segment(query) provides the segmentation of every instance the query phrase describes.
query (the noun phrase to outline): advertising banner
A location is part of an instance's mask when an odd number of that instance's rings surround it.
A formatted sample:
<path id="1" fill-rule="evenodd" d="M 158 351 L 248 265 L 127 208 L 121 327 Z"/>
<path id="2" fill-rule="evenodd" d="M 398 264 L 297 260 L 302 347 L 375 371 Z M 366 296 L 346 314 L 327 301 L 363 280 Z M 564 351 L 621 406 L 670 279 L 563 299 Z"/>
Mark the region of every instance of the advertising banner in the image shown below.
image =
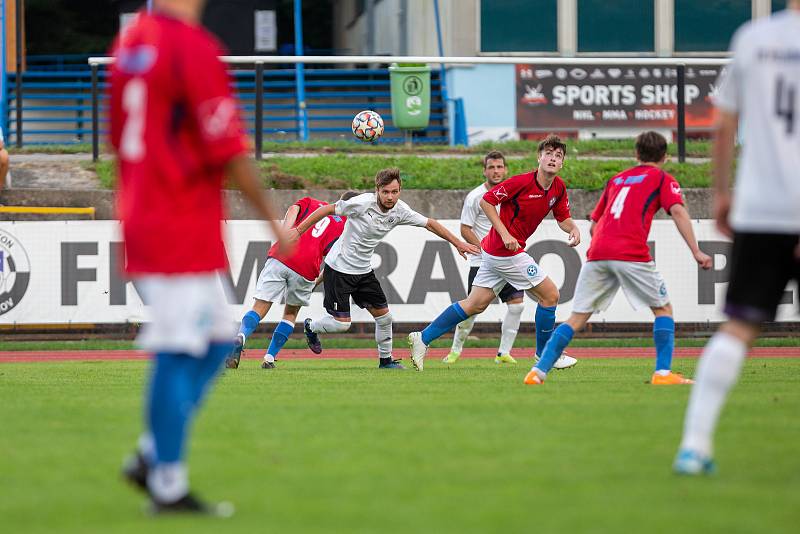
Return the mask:
<path id="1" fill-rule="evenodd" d="M 577 65 L 542 65 L 517 64 L 516 69 L 517 129 L 521 131 L 564 130 L 595 128 L 630 127 L 640 128 L 676 127 L 677 69 L 650 65 L 628 66 L 600 65 L 585 66 Z M 706 130 L 711 128 L 713 120 L 711 97 L 722 66 L 687 67 L 685 78 L 686 125 L 689 130 Z"/>
<path id="2" fill-rule="evenodd" d="M 146 310 L 133 286 L 119 275 L 120 243 L 118 222 L 110 221 L 0 222 L 0 324 L 93 323 L 140 322 L 146 318 Z M 465 298 L 468 265 L 448 243 L 419 227 L 398 227 L 378 247 L 372 262 L 396 322 L 429 322 L 452 302 Z M 650 237 L 657 267 L 664 276 L 677 322 L 717 322 L 725 319 L 720 310 L 728 277 L 729 243 L 715 231 L 713 221 L 698 221 L 693 225 L 702 249 L 715 258 L 712 271 L 700 271 L 671 220 L 655 220 Z M 266 225 L 257 221 L 230 221 L 225 224 L 231 268 L 225 275 L 233 287 L 233 300 L 229 305 L 231 320 L 237 322 L 252 304 L 251 295 L 271 240 Z M 568 247 L 565 233 L 551 220 L 546 220 L 528 243 L 528 251 L 560 289 L 561 299 L 556 316 L 560 322 L 569 316 L 578 274 L 589 246 L 588 222 L 579 222 L 584 241 L 576 248 Z M 592 321 L 619 322 L 645 322 L 652 319 L 650 310 L 632 310 L 621 291 L 607 311 L 593 317 Z M 778 314 L 781 321 L 799 321 L 797 287 L 788 287 Z M 500 323 L 505 313 L 505 305 L 496 303 L 478 317 L 479 322 Z M 323 316 L 321 287 L 317 289 L 310 306 L 301 311 L 299 318 Z M 371 315 L 353 305 L 353 321 L 372 322 Z M 523 321 L 532 322 L 536 303 L 527 297 Z M 273 306 L 265 320 L 272 322 L 280 320 L 282 306 Z M 458 233 L 459 220 L 441 221 L 451 232 Z"/>

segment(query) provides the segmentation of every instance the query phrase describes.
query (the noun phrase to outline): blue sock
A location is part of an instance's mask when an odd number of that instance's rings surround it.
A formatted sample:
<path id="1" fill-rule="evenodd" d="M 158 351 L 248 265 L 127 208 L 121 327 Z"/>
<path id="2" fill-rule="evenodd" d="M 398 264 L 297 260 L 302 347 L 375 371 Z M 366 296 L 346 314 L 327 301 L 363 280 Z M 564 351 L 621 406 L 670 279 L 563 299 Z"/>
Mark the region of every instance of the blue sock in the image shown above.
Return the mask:
<path id="1" fill-rule="evenodd" d="M 202 358 L 195 358 L 195 366 L 193 376 L 193 386 L 192 391 L 195 407 L 199 406 L 202 402 L 206 394 L 213 379 L 218 375 L 222 368 L 222 364 L 233 348 L 233 343 L 229 342 L 211 342 L 207 354 Z"/>
<path id="2" fill-rule="evenodd" d="M 243 316 L 239 330 L 239 333 L 243 334 L 246 339 L 255 331 L 261 321 L 261 317 L 254 310 L 250 310 Z"/>
<path id="3" fill-rule="evenodd" d="M 293 332 L 294 328 L 294 324 L 283 319 L 276 327 L 273 333 L 270 344 L 267 350 L 267 354 L 271 354 L 275 358 Z"/>
<path id="4" fill-rule="evenodd" d="M 574 336 L 574 331 L 570 325 L 566 323 L 562 323 L 552 334 L 549 340 L 545 346 L 543 352 L 539 361 L 535 367 L 546 373 L 550 371 L 555 363 Z"/>
<path id="5" fill-rule="evenodd" d="M 536 341 L 536 354 L 540 356 L 552 334 L 555 326 L 556 306 L 549 307 L 538 304 L 535 315 Z"/>
<path id="6" fill-rule="evenodd" d="M 447 308 L 431 323 L 422 331 L 422 341 L 427 345 L 445 333 L 451 330 L 460 322 L 468 318 L 468 316 L 457 301 Z"/>
<path id="7" fill-rule="evenodd" d="M 655 343 L 656 353 L 656 371 L 663 370 L 670 370 L 674 346 L 674 335 L 675 327 L 673 318 L 668 316 L 660 316 L 655 318 L 653 329 L 653 338 Z"/>
<path id="8" fill-rule="evenodd" d="M 154 357 L 153 371 L 148 395 L 147 414 L 149 428 L 155 442 L 156 458 L 158 463 L 171 463 L 183 460 L 186 429 L 193 413 L 195 404 L 193 396 L 193 372 L 197 359 L 185 354 L 171 353 L 157 353 Z"/>

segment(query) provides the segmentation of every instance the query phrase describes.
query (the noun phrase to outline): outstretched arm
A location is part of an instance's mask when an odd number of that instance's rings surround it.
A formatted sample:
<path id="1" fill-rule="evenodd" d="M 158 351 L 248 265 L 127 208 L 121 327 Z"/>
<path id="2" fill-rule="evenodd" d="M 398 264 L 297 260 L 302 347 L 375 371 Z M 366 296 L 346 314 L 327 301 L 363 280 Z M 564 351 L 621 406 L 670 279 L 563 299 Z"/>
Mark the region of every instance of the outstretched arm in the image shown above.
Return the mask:
<path id="1" fill-rule="evenodd" d="M 329 204 L 319 208 L 313 212 L 290 232 L 290 238 L 293 242 L 299 239 L 302 234 L 322 219 L 335 213 L 335 204 Z"/>
<path id="2" fill-rule="evenodd" d="M 480 254 L 480 248 L 475 245 L 467 243 L 459 239 L 433 218 L 428 218 L 425 228 L 436 235 L 449 242 L 454 246 L 462 257 L 466 259 L 466 253 L 473 254 Z"/>
<path id="3" fill-rule="evenodd" d="M 680 204 L 676 204 L 671 207 L 669 212 L 679 232 L 691 251 L 695 260 L 703 269 L 707 270 L 711 268 L 712 264 L 712 258 L 701 251 L 697 242 L 694 234 L 690 217 L 685 207 Z"/>
<path id="4" fill-rule="evenodd" d="M 239 188 L 249 202 L 256 210 L 260 218 L 267 221 L 275 237 L 281 245 L 281 249 L 285 251 L 288 244 L 286 240 L 287 235 L 283 228 L 276 221 L 276 213 L 260 185 L 255 167 L 247 156 L 238 156 L 229 161 L 225 169 L 227 175 Z"/>
<path id="5" fill-rule="evenodd" d="M 489 219 L 493 227 L 497 231 L 504 243 L 506 250 L 515 251 L 519 248 L 519 242 L 510 234 L 500 218 L 494 206 L 485 200 L 480 200 L 480 206 Z"/>
<path id="6" fill-rule="evenodd" d="M 718 230 L 729 238 L 733 238 L 733 231 L 728 220 L 731 204 L 730 177 L 734 155 L 735 141 L 738 129 L 738 115 L 719 109 L 712 149 L 713 195 L 713 210 Z"/>
<path id="7" fill-rule="evenodd" d="M 569 246 L 574 247 L 578 245 L 581 241 L 581 237 L 580 232 L 577 225 L 572 218 L 568 218 L 564 220 L 557 222 L 560 228 L 565 232 L 569 234 L 568 240 Z"/>

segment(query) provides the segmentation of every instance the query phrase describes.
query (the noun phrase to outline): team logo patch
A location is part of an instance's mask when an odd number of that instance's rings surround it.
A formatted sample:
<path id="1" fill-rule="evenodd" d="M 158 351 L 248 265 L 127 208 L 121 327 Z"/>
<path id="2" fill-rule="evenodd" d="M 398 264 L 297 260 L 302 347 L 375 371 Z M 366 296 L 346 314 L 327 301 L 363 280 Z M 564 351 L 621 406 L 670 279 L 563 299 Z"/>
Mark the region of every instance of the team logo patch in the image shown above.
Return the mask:
<path id="1" fill-rule="evenodd" d="M 223 97 L 218 98 L 214 98 L 203 103 L 198 107 L 198 113 L 202 130 L 208 140 L 217 140 L 235 136 L 239 134 L 237 127 L 237 110 L 235 102 L 231 98 Z"/>
<path id="2" fill-rule="evenodd" d="M 15 237 L 8 233 L 0 230 L 0 315 L 7 313 L 21 301 L 28 287 L 30 279 L 30 263 L 26 252 L 19 241 Z"/>
<path id="3" fill-rule="evenodd" d="M 502 200 L 509 197 L 506 191 L 503 186 L 499 186 L 494 192 L 494 195 L 498 200 Z"/>
<path id="4" fill-rule="evenodd" d="M 555 203 L 557 199 L 554 197 L 549 200 L 549 207 L 552 208 Z"/>
<path id="5" fill-rule="evenodd" d="M 663 283 L 662 283 L 659 288 L 659 294 L 661 297 L 665 297 L 667 296 L 667 292 L 666 285 Z"/>
<path id="6" fill-rule="evenodd" d="M 117 68 L 122 72 L 132 75 L 139 75 L 149 71 L 155 63 L 157 56 L 157 48 L 151 45 L 141 45 L 128 48 L 123 48 L 119 51 L 117 61 Z"/>
<path id="7" fill-rule="evenodd" d="M 538 272 L 538 267 L 534 264 L 532 264 L 527 267 L 527 273 L 529 277 L 534 277 L 536 276 Z"/>
<path id="8" fill-rule="evenodd" d="M 671 189 L 673 194 L 678 195 L 682 194 L 681 193 L 681 189 L 679 184 L 675 182 L 674 181 L 671 185 Z"/>

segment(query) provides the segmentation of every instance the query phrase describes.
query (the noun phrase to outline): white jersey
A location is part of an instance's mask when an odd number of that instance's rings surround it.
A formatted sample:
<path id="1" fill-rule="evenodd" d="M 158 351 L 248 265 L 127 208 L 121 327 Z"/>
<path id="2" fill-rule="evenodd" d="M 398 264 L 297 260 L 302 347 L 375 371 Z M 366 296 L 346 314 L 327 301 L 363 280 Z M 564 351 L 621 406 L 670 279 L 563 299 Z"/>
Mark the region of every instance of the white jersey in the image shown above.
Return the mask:
<path id="1" fill-rule="evenodd" d="M 461 214 L 460 224 L 470 226 L 480 241 L 487 235 L 492 226 L 491 223 L 483 210 L 480 206 L 480 202 L 485 194 L 488 190 L 484 182 L 469 192 L 465 199 Z M 468 255 L 470 267 L 479 267 L 481 264 L 481 255 Z M 497 208 L 499 213 L 499 204 Z"/>
<path id="2" fill-rule="evenodd" d="M 737 171 L 736 188 L 731 215 L 731 225 L 737 232 L 800 233 L 800 11 L 783 11 L 771 17 L 753 21 L 742 26 L 736 33 L 732 41 L 733 60 L 721 76 L 715 103 L 721 110 L 739 114 L 743 139 L 743 147 Z"/>
<path id="3" fill-rule="evenodd" d="M 338 272 L 349 274 L 366 274 L 372 270 L 371 261 L 374 250 L 386 234 L 398 225 L 427 226 L 428 218 L 411 209 L 405 202 L 399 199 L 391 210 L 383 211 L 377 202 L 376 193 L 365 193 L 347 200 L 340 200 L 335 203 L 335 214 L 347 217 L 343 233 L 333 246 L 325 259 L 325 263 Z"/>

